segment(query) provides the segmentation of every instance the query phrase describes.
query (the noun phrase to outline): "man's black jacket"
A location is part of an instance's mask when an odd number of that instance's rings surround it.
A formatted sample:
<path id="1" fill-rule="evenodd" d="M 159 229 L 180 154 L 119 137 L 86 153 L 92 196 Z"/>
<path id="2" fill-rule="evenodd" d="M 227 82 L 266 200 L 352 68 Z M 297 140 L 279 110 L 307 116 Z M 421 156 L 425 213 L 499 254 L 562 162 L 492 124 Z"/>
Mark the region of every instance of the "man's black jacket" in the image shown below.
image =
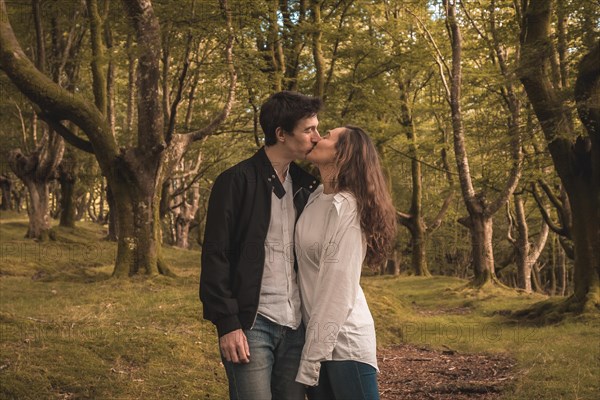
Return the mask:
<path id="1" fill-rule="evenodd" d="M 236 329 L 249 329 L 252 325 L 257 314 L 265 257 L 264 244 L 270 222 L 271 208 L 271 193 L 273 192 L 280 198 L 286 193 L 263 147 L 254 156 L 236 165 L 219 175 L 213 186 L 209 202 L 202 250 L 200 288 L 200 298 L 203 304 L 204 318 L 211 321 L 216 325 L 219 337 Z M 297 218 L 305 206 L 311 192 L 315 190 L 318 183 L 316 179 L 292 162 L 288 170 L 292 177 L 296 214 Z"/>

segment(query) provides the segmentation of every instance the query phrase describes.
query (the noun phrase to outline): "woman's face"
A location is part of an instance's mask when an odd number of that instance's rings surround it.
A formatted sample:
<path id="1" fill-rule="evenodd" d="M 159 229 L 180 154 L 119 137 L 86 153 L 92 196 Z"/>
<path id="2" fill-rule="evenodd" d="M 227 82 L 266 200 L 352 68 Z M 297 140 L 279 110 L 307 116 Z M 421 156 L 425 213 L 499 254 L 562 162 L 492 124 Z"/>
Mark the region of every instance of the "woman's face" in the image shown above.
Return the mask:
<path id="1" fill-rule="evenodd" d="M 333 164 L 336 156 L 336 146 L 339 136 L 345 132 L 346 128 L 342 127 L 338 127 L 327 132 L 315 146 L 311 152 L 307 156 L 307 160 L 317 165 Z"/>

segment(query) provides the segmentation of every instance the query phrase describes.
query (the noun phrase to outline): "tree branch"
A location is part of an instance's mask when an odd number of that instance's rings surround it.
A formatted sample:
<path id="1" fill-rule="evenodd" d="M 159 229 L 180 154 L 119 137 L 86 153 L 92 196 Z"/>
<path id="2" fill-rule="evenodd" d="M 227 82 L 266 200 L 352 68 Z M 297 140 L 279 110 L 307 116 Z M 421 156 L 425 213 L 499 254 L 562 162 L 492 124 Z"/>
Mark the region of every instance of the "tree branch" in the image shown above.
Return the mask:
<path id="1" fill-rule="evenodd" d="M 27 57 L 21 48 L 8 21 L 5 0 L 0 0 L 0 60 L 0 66 L 6 73 L 11 80 L 23 94 L 40 107 L 43 113 L 52 115 L 54 119 L 70 120 L 82 129 L 96 149 L 103 149 L 98 156 L 98 161 L 107 168 L 117 154 L 117 147 L 111 135 L 106 134 L 109 130 L 106 122 L 95 106 L 77 94 L 68 92 L 38 70 Z"/>
<path id="2" fill-rule="evenodd" d="M 138 63 L 138 100 L 138 149 L 144 154 L 156 154 L 162 151 L 166 146 L 164 142 L 164 117 L 162 111 L 162 106 L 159 94 L 160 68 L 159 63 L 161 51 L 161 40 L 159 23 L 149 0 L 131 0 L 125 2 L 129 17 L 136 33 L 139 54 Z"/>
<path id="3" fill-rule="evenodd" d="M 76 135 L 70 130 L 58 121 L 53 120 L 49 115 L 45 114 L 38 114 L 39 118 L 45 122 L 55 131 L 61 136 L 70 144 L 79 149 L 90 154 L 94 154 L 94 150 L 91 142 L 87 140 L 81 138 Z"/>
<path id="4" fill-rule="evenodd" d="M 536 262 L 540 256 L 545 246 L 547 239 L 549 231 L 549 226 L 542 220 L 542 228 L 540 233 L 535 243 L 533 243 L 530 252 L 528 259 L 531 263 Z"/>
<path id="5" fill-rule="evenodd" d="M 90 37 L 92 48 L 92 58 L 91 65 L 93 80 L 93 89 L 96 106 L 105 117 L 107 114 L 107 84 L 105 66 L 105 48 L 102 39 L 102 34 L 101 30 L 102 24 L 101 18 L 98 9 L 97 0 L 86 0 L 90 25 Z"/>
<path id="6" fill-rule="evenodd" d="M 446 100 L 450 104 L 451 91 L 446 78 L 446 74 L 452 79 L 452 73 L 449 66 L 445 61 L 438 46 L 433 37 L 425 25 L 418 16 L 416 16 L 410 9 L 406 8 L 404 9 L 417 20 L 419 26 L 424 33 L 426 38 L 433 48 L 435 52 L 434 59 L 438 66 L 441 80 L 445 90 Z M 446 71 L 445 75 L 444 71 Z"/>
<path id="7" fill-rule="evenodd" d="M 579 116 L 589 135 L 596 138 L 596 140 L 600 140 L 600 105 L 598 101 L 594 101 L 594 92 L 598 93 L 598 87 L 600 79 L 600 40 L 598 40 L 592 50 L 586 55 L 582 59 L 579 65 L 579 71 L 575 86 L 574 94 Z"/>
<path id="8" fill-rule="evenodd" d="M 428 225 L 427 232 L 431 233 L 438 229 L 441 224 L 444 217 L 447 212 L 452 201 L 454 197 L 455 192 L 453 187 L 454 183 L 452 174 L 447 158 L 447 154 L 445 148 L 442 148 L 441 152 L 441 156 L 443 165 L 446 170 L 446 177 L 448 181 L 450 192 L 446 197 L 438 213 L 432 222 Z"/>
<path id="9" fill-rule="evenodd" d="M 507 239 L 513 246 L 516 245 L 516 239 L 513 237 L 512 232 L 514 228 L 514 218 L 512 215 L 510 207 L 510 201 L 507 201 L 506 206 L 506 210 L 508 223 L 507 232 Z"/>
<path id="10" fill-rule="evenodd" d="M 552 231 L 561 236 L 565 236 L 567 234 L 567 230 L 563 227 L 559 227 L 558 225 L 553 222 L 547 210 L 540 197 L 536 187 L 536 184 L 532 181 L 531 186 L 532 193 L 544 220 L 547 225 L 549 226 Z"/>
<path id="11" fill-rule="evenodd" d="M 228 5 L 227 0 L 220 0 L 220 4 L 224 11 L 227 25 L 228 37 L 227 45 L 225 50 L 226 56 L 226 61 L 230 78 L 230 82 L 227 100 L 220 114 L 218 115 L 204 128 L 187 134 L 191 136 L 193 142 L 199 140 L 206 136 L 213 134 L 217 127 L 226 119 L 230 112 L 235 98 L 235 90 L 237 79 L 237 75 L 233 61 L 233 54 L 234 32 L 232 22 L 232 15 Z"/>
<path id="12" fill-rule="evenodd" d="M 170 114 L 168 127 L 165 136 L 167 145 L 171 142 L 174 131 L 178 105 L 181 102 L 183 89 L 187 72 L 189 68 L 190 62 L 189 57 L 191 49 L 192 35 L 190 31 L 187 40 L 183 66 L 182 71 L 179 78 L 179 82 L 177 92 L 174 100 L 171 106 L 171 110 Z"/>

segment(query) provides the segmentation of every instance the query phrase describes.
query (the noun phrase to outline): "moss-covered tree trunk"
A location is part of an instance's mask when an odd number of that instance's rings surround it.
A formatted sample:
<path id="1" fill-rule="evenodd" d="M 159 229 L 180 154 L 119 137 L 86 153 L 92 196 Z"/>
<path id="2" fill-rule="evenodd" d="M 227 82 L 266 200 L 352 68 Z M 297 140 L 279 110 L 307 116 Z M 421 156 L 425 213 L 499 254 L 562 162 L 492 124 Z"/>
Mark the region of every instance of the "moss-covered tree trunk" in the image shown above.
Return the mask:
<path id="1" fill-rule="evenodd" d="M 579 64 L 574 94 L 579 116 L 586 132 L 575 132 L 566 98 L 555 89 L 561 86 L 552 73 L 553 53 L 553 2 L 549 0 L 532 0 L 524 11 L 521 35 L 522 49 L 519 69 L 520 77 L 544 133 L 553 162 L 569 199 L 572 215 L 572 238 L 574 245 L 574 294 L 563 306 L 565 311 L 579 311 L 600 308 L 600 119 L 600 42 L 597 38 Z"/>
<path id="2" fill-rule="evenodd" d="M 111 179 L 111 186 L 114 198 L 114 208 L 119 228 L 117 241 L 118 245 L 118 251 L 116 263 L 113 275 L 117 277 L 133 276 L 137 274 L 148 275 L 156 275 L 160 273 L 169 274 L 168 270 L 160 258 L 161 236 L 160 221 L 158 217 L 157 200 L 161 196 L 155 196 L 152 190 L 148 190 L 148 185 L 138 185 L 134 186 L 120 177 L 115 177 L 118 183 Z"/>
<path id="3" fill-rule="evenodd" d="M 168 269 L 161 257 L 160 210 L 160 192 L 163 182 L 184 155 L 191 143 L 213 133 L 229 114 L 234 100 L 236 78 L 232 55 L 233 38 L 232 17 L 226 0 L 220 0 L 227 22 L 228 38 L 226 48 L 226 62 L 230 80 L 226 102 L 220 113 L 201 130 L 185 134 L 174 134 L 177 103 L 173 104 L 169 124 L 164 122 L 159 93 L 160 27 L 149 0 L 126 1 L 125 6 L 137 37 L 139 66 L 138 99 L 138 124 L 137 140 L 134 146 L 119 148 L 112 133 L 107 119 L 106 70 L 101 31 L 102 19 L 98 12 L 96 0 L 86 0 L 90 25 L 90 35 L 92 46 L 92 68 L 94 104 L 78 94 L 70 93 L 57 85 L 34 66 L 22 50 L 8 21 L 5 0 L 0 0 L 0 57 L 0 65 L 17 88 L 44 111 L 44 117 L 53 128 L 70 143 L 83 150 L 93 152 L 111 189 L 115 208 L 110 210 L 116 214 L 118 243 L 114 275 L 120 277 L 141 274 L 151 275 L 159 273 L 168 274 Z M 71 121 L 80 128 L 89 140 L 83 140 L 61 123 L 66 120 Z"/>

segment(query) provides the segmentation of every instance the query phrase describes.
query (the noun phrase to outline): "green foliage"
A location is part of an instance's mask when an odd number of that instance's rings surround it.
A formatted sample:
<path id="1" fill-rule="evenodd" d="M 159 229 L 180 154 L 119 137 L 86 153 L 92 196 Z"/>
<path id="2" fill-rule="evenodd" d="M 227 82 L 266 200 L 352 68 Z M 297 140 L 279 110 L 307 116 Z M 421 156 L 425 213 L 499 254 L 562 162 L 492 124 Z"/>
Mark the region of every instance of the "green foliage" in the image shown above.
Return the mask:
<path id="1" fill-rule="evenodd" d="M 441 149 L 447 150 L 450 171 L 456 171 L 452 148 L 451 122 L 441 70 L 449 80 L 445 66 L 451 63 L 450 44 L 440 1 L 384 1 L 322 1 L 322 46 L 325 65 L 325 108 L 319 117 L 321 132 L 348 123 L 362 126 L 371 134 L 378 146 L 389 177 L 397 210 L 408 211 L 411 195 L 409 144 L 405 127 L 400 125 L 401 84 L 406 92 L 417 139 L 415 144 L 423 174 L 423 209 L 427 221 L 433 219 L 451 187 L 458 192 L 458 177 L 450 187 L 442 170 Z M 219 135 L 193 147 L 184 158 L 196 161 L 200 148 L 209 167 L 200 180 L 203 205 L 217 174 L 252 153 L 262 133 L 255 121 L 261 103 L 273 90 L 276 79 L 281 79 L 283 88 L 291 86 L 289 75 L 295 46 L 299 48 L 296 90 L 309 94 L 314 92 L 316 73 L 312 42 L 315 29 L 310 11 L 302 14 L 300 1 L 279 2 L 276 21 L 269 16 L 269 8 L 278 2 L 229 0 L 235 33 L 234 62 L 238 75 L 236 98 L 229 118 L 218 128 Z M 508 80 L 500 73 L 497 56 L 491 48 L 491 0 L 478 3 L 462 2 L 458 20 L 463 34 L 462 105 L 468 155 L 476 192 L 485 192 L 489 200 L 496 197 L 511 168 L 507 125 L 508 110 L 501 91 Z M 175 132 L 182 133 L 203 128 L 221 108 L 226 94 L 227 78 L 223 54 L 225 25 L 218 1 L 153 1 L 155 12 L 159 19 L 168 66 L 161 60 L 169 103 L 175 98 L 185 58 L 188 35 L 191 35 L 189 70 L 184 80 L 183 97 L 177 112 Z M 519 45 L 519 2 L 500 0 L 494 2 L 497 34 L 516 93 L 523 106 L 521 122 L 525 160 L 520 190 L 528 188 L 529 183 L 543 177 L 551 186 L 558 182 L 539 127 L 516 76 Z M 137 46 L 122 2 L 110 2 L 106 22 L 112 33 L 112 47 L 106 54 L 115 67 L 115 136 L 121 146 L 135 143 L 136 117 L 130 130 L 126 123 L 129 95 L 129 54 L 137 55 Z M 464 203 L 457 194 L 439 230 L 431 237 L 428 254 L 428 263 L 433 273 L 466 277 L 470 275 L 469 232 L 456 220 L 466 215 Z M 92 79 L 90 71 L 89 23 L 78 2 L 43 2 L 42 15 L 47 51 L 51 48 L 52 18 L 56 21 L 57 34 L 65 39 L 73 26 L 86 28 L 80 51 L 69 60 L 79 71 L 73 90 L 92 100 Z M 570 94 L 578 60 L 597 34 L 599 15 L 594 0 L 569 0 L 556 7 L 554 19 L 566 17 L 565 97 Z M 8 150 L 24 145 L 14 102 L 23 110 L 29 135 L 32 109 L 0 72 L 0 165 L 5 171 Z M 9 2 L 7 15 L 27 55 L 36 53 L 30 3 Z M 87 191 L 98 208 L 104 185 L 94 160 L 81 161 L 80 191 Z M 505 240 L 507 228 L 503 215 L 494 219 L 496 260 L 506 259 L 512 250 Z M 403 258 L 401 270 L 408 271 L 410 251 L 408 233 L 400 228 Z M 274 71 L 272 49 L 281 45 L 286 71 Z M 541 219 L 534 207 L 528 207 L 528 218 L 532 226 L 539 226 Z M 283 4 L 289 7 L 289 21 L 284 21 Z M 201 224 L 206 208 L 201 206 L 197 219 Z M 272 28 L 278 32 L 275 39 L 269 36 Z"/>

